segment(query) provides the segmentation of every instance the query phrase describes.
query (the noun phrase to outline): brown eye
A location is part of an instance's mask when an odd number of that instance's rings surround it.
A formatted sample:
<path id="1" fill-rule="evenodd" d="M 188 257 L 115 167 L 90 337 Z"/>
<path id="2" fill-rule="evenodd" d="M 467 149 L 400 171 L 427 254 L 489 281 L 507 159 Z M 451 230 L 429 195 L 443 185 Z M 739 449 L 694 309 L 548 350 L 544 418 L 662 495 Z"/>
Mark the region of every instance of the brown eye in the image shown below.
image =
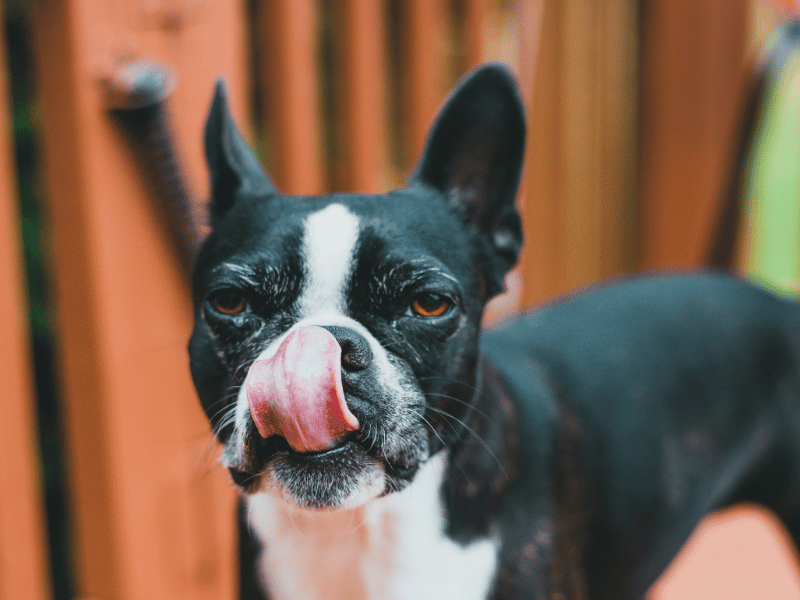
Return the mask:
<path id="1" fill-rule="evenodd" d="M 413 313 L 422 317 L 435 317 L 443 315 L 450 308 L 451 304 L 449 300 L 445 297 L 437 294 L 421 294 L 414 299 L 411 306 Z"/>
<path id="2" fill-rule="evenodd" d="M 244 311 L 246 307 L 246 302 L 243 296 L 234 290 L 221 290 L 212 295 L 210 302 L 215 311 L 225 315 L 235 315 Z"/>

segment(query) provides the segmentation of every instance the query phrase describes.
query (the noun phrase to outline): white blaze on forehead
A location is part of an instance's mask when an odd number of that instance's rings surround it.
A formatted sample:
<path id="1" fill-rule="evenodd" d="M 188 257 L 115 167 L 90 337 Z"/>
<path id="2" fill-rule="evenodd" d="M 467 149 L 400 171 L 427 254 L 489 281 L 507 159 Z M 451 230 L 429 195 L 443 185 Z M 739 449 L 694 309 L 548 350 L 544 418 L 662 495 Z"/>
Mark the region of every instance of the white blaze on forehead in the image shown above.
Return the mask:
<path id="1" fill-rule="evenodd" d="M 359 233 L 359 219 L 341 204 L 332 204 L 306 218 L 304 226 L 303 249 L 303 259 L 305 263 L 306 280 L 298 302 L 301 317 L 309 317 L 322 312 L 344 313 L 346 304 L 345 300 L 346 288 L 353 265 L 355 248 Z"/>

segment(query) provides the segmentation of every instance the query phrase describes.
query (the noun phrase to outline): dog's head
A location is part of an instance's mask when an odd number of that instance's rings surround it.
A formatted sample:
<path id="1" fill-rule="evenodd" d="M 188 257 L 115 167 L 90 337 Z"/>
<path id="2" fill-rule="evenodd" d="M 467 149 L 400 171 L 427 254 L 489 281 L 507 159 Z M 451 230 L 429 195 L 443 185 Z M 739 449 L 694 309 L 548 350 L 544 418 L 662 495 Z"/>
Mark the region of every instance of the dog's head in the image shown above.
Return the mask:
<path id="1" fill-rule="evenodd" d="M 503 276 L 515 263 L 521 243 L 520 219 L 514 205 L 524 150 L 524 115 L 515 83 L 504 67 L 489 64 L 466 77 L 452 94 L 434 124 L 422 156 L 407 186 L 381 195 L 284 196 L 274 187 L 230 117 L 224 86 L 218 86 L 206 128 L 206 152 L 211 178 L 211 233 L 200 254 L 194 276 L 195 325 L 190 344 L 191 370 L 201 402 L 224 449 L 221 460 L 243 492 L 269 491 L 305 508 L 349 507 L 407 486 L 420 465 L 444 445 L 455 445 L 464 432 L 476 391 L 479 328 L 484 304 L 502 289 Z"/>

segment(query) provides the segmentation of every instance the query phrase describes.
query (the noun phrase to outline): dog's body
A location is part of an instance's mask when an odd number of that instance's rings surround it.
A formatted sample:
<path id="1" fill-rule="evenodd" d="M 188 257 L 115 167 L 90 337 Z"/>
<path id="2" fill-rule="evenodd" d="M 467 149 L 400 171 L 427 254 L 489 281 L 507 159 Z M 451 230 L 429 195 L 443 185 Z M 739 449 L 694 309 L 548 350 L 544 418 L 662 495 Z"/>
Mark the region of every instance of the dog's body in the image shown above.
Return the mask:
<path id="1" fill-rule="evenodd" d="M 524 118 L 512 78 L 495 64 L 468 77 L 443 109 L 408 187 L 378 196 L 343 195 L 290 199 L 276 192 L 232 122 L 220 87 L 209 120 L 205 145 L 212 179 L 212 233 L 200 256 L 194 280 L 196 323 L 190 346 L 192 373 L 204 407 L 224 448 L 222 461 L 244 493 L 242 597 L 339 599 L 641 598 L 705 513 L 741 499 L 764 503 L 782 518 L 796 541 L 800 535 L 800 306 L 742 281 L 715 274 L 629 280 L 562 301 L 482 336 L 479 327 L 484 303 L 501 289 L 503 276 L 516 260 L 522 237 L 514 203 L 524 147 Z"/>

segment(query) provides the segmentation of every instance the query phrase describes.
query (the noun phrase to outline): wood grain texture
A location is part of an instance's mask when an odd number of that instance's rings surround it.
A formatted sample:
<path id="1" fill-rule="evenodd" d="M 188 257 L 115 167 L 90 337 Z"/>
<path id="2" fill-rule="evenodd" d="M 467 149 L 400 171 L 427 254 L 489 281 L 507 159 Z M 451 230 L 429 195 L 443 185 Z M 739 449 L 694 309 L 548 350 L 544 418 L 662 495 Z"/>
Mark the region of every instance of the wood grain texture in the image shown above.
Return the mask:
<path id="1" fill-rule="evenodd" d="M 180 78 L 170 101 L 175 132 L 194 194 L 202 199 L 207 191 L 201 136 L 216 76 L 227 75 L 236 117 L 243 117 L 243 16 L 235 3 L 222 5 L 166 0 L 155 3 L 120 0 L 48 0 L 37 3 L 34 22 L 42 118 L 43 155 L 49 228 L 52 232 L 54 301 L 58 322 L 57 353 L 69 468 L 77 593 L 80 597 L 134 599 L 229 599 L 235 596 L 234 494 L 223 471 L 214 465 L 215 448 L 190 380 L 186 350 L 193 314 L 188 295 L 126 141 L 108 114 L 100 78 L 119 61 L 133 56 L 154 58 L 172 66 Z"/>
<path id="2" fill-rule="evenodd" d="M 526 243 L 522 256 L 523 306 L 529 306 L 631 269 L 635 227 L 636 162 L 637 18 L 636 4 L 620 1 L 597 3 L 545 0 L 523 4 L 520 13 L 520 49 L 529 48 L 519 56 L 528 120 L 528 140 L 523 209 Z M 538 37 L 538 47 L 531 51 L 528 36 Z"/>
<path id="3" fill-rule="evenodd" d="M 21 229 L 12 146 L 14 137 L 11 124 L 5 44 L 0 44 L 0 304 L 5 308 L 0 315 L 0 363 L 3 373 L 0 427 L 0 542 L 0 598 L 35 600 L 46 600 L 51 597 L 48 558 L 45 535 L 45 520 L 33 385 L 33 377 L 24 274 L 24 266 L 21 248 Z"/>
<path id="4" fill-rule="evenodd" d="M 688 0 L 649 0 L 642 7 L 640 129 L 638 266 L 646 270 L 682 266 L 695 266 L 704 263 L 716 223 L 733 153 L 745 76 L 749 2 L 745 0 L 710 0 L 703 2 Z"/>

